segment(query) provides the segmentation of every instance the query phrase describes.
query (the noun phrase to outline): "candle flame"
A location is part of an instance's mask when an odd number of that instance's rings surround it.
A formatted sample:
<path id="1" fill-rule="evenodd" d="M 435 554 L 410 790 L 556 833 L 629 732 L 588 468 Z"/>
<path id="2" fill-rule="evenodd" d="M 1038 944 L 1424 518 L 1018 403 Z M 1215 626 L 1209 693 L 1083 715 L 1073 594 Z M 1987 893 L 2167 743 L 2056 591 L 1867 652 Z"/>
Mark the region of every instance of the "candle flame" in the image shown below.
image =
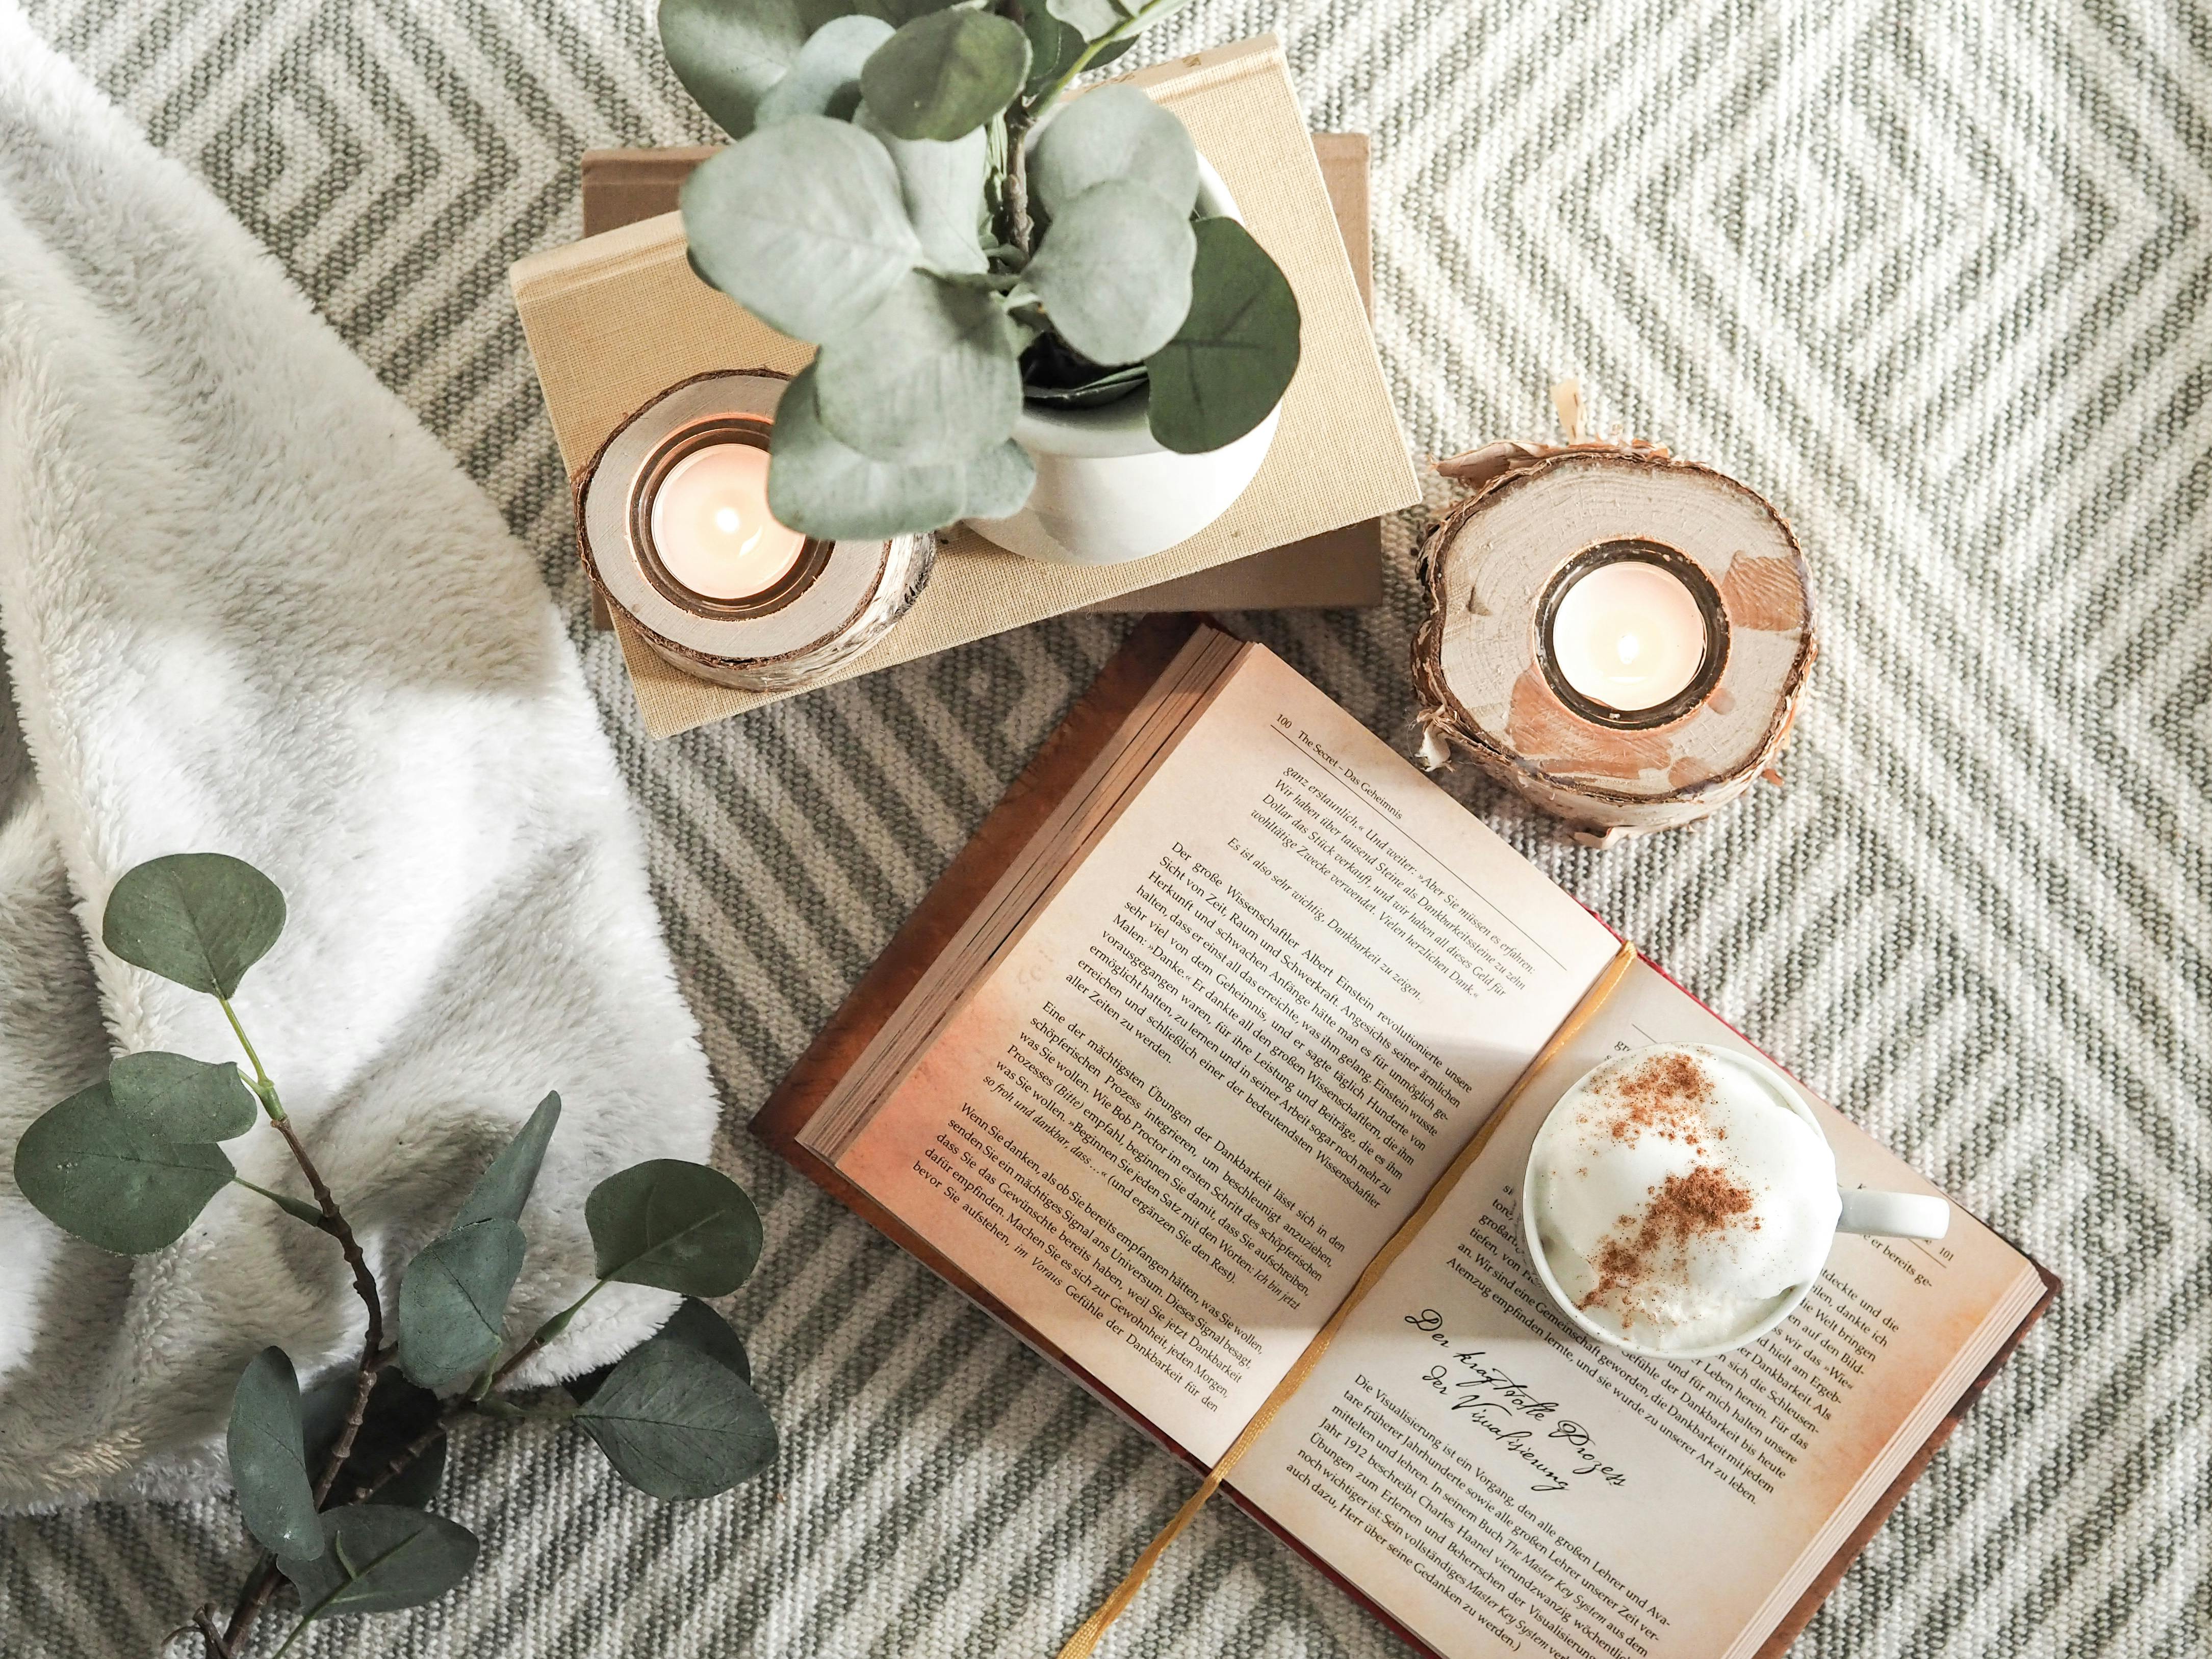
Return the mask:
<path id="1" fill-rule="evenodd" d="M 1641 651 L 1640 641 L 1635 634 L 1622 634 L 1618 642 L 1617 649 L 1620 659 L 1624 664 L 1633 663 Z"/>
<path id="2" fill-rule="evenodd" d="M 735 534 L 738 529 L 741 522 L 739 514 L 734 507 L 724 507 L 714 512 L 714 521 L 717 528 L 725 534 Z"/>

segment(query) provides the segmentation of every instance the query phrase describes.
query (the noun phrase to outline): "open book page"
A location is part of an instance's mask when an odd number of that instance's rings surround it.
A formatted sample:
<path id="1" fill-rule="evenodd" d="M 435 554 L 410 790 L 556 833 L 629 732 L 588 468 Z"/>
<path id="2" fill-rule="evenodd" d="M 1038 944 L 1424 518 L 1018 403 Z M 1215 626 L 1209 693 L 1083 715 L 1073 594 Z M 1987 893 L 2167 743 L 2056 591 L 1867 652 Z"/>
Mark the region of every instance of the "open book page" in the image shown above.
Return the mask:
<path id="1" fill-rule="evenodd" d="M 1551 1107 L 1586 1070 L 1613 1054 L 1662 1041 L 1755 1051 L 1664 975 L 1640 962 L 1522 1097 L 1436 1212 L 1343 1326 L 1318 1365 L 1231 1476 L 1233 1489 L 1449 1659 L 1504 1655 L 1697 1659 L 1752 1653 L 2043 1292 L 2028 1260 L 1954 1206 L 1949 1237 L 1936 1243 L 1839 1236 L 1817 1289 L 1788 1324 L 1758 1344 L 1709 1360 L 1661 1361 L 1620 1352 L 1581 1336 L 1552 1308 L 1523 1246 L 1518 1193 L 1535 1132 Z M 1844 1184 L 1924 1193 L 1936 1190 L 1832 1109 L 1815 1101 Z"/>
<path id="2" fill-rule="evenodd" d="M 1248 647 L 1196 720 L 1014 943 L 998 958 L 836 1162 L 839 1170 L 940 1249 L 1089 1376 L 1201 1460 L 1224 1450 L 1378 1251 L 1612 957 L 1615 939 L 1546 878 L 1271 653 Z"/>

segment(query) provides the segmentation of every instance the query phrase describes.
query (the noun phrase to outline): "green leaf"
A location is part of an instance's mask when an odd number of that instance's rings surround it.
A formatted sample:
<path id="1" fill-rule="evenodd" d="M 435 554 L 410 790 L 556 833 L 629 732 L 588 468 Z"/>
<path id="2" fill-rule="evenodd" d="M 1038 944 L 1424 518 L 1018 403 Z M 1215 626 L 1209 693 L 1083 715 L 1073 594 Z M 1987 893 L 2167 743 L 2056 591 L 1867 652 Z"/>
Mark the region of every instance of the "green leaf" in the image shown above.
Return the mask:
<path id="1" fill-rule="evenodd" d="M 574 1421 L 589 1433 L 623 1479 L 651 1495 L 662 1498 L 704 1498 L 723 1491 L 766 1468 L 775 1456 L 776 1436 L 771 1419 L 747 1382 L 730 1365 L 685 1342 L 663 1336 L 650 1340 L 621 1360 L 577 1413 Z"/>
<path id="2" fill-rule="evenodd" d="M 1128 52 L 1136 43 L 1139 36 L 1132 34 L 1104 45 L 1094 52 L 1085 68 L 1087 72 L 1100 70 L 1110 64 Z M 1181 8 L 1180 4 L 1155 15 L 1147 28 Z"/>
<path id="3" fill-rule="evenodd" d="M 227 998 L 234 994 L 242 975 L 273 945 L 285 923 L 283 894 L 267 877 L 245 861 L 220 854 L 186 854 L 158 858 L 127 871 L 111 890 L 105 910 L 103 936 L 106 947 L 123 960 L 195 990 Z"/>
<path id="4" fill-rule="evenodd" d="M 1030 382 L 1024 385 L 1025 400 L 1048 407 L 1069 408 L 1094 408 L 1121 400 L 1145 388 L 1148 381 L 1148 370 L 1143 363 L 1117 368 L 1072 386 L 1051 386 Z"/>
<path id="5" fill-rule="evenodd" d="M 810 364 L 785 388 L 772 432 L 768 504 L 778 520 L 808 535 L 827 539 L 874 539 L 939 528 L 966 515 L 1003 516 L 1018 509 L 1034 481 L 1034 465 L 1019 447 L 1008 440 L 960 461 L 908 465 L 875 459 L 839 441 L 820 420 L 814 387 L 815 365 Z"/>
<path id="6" fill-rule="evenodd" d="M 854 116 L 855 125 L 876 137 L 890 155 L 898 175 L 902 203 L 928 264 L 943 272 L 982 273 L 989 267 L 980 246 L 978 228 L 983 191 L 989 168 L 989 141 L 981 128 L 951 142 L 899 139 L 882 128 L 864 100 Z"/>
<path id="7" fill-rule="evenodd" d="M 279 1556 L 279 1568 L 297 1589 L 302 1618 L 314 1620 L 399 1610 L 433 1601 L 454 1587 L 473 1565 L 480 1547 L 472 1534 L 447 1518 L 410 1507 L 374 1504 L 345 1506 L 324 1512 L 320 1519 L 327 1547 L 315 1560 Z"/>
<path id="8" fill-rule="evenodd" d="M 270 1346 L 246 1365 L 236 1385 L 228 1431 L 228 1453 L 246 1530 L 269 1551 L 307 1559 L 319 1556 L 325 1548 L 305 1450 L 301 1392 L 292 1363 L 283 1349 Z"/>
<path id="9" fill-rule="evenodd" d="M 1227 218 L 1209 218 L 1197 225 L 1198 250 L 1190 313 L 1171 342 L 1151 356 L 1150 430 L 1164 446 L 1182 453 L 1203 453 L 1234 441 L 1260 424 L 1284 396 L 1298 363 L 1300 315 L 1296 296 L 1277 264 L 1240 224 Z"/>
<path id="10" fill-rule="evenodd" d="M 726 1366 L 750 1385 L 752 1376 L 749 1356 L 738 1333 L 708 1303 L 687 1297 L 657 1335 L 657 1339 L 681 1343 Z"/>
<path id="11" fill-rule="evenodd" d="M 495 1218 L 518 1222 L 531 1194 L 551 1135 L 559 1120 L 562 1106 L 557 1092 L 549 1092 L 523 1126 L 477 1180 L 449 1231 L 457 1231 L 474 1223 Z"/>
<path id="12" fill-rule="evenodd" d="M 1187 216 L 1145 185 L 1117 181 L 1098 184 L 1066 204 L 1057 215 L 1023 278 L 1043 302 L 1055 332 L 1079 352 L 1103 366 L 1121 366 L 1147 356 L 1173 339 L 1190 306 L 1194 238 Z"/>
<path id="13" fill-rule="evenodd" d="M 1004 17 L 960 9 L 937 12 L 905 24 L 869 59 L 862 75 L 863 93 L 878 118 L 896 137 L 910 139 L 952 140 L 985 125 L 1020 92 L 1028 71 L 1031 48 L 1023 29 Z"/>
<path id="14" fill-rule="evenodd" d="M 896 28 L 922 16 L 964 3 L 966 0 L 862 0 L 848 9 L 887 21 Z M 832 0 L 832 3 L 842 3 L 842 0 Z"/>
<path id="15" fill-rule="evenodd" d="M 1026 94 L 1034 95 L 1053 84 L 1081 54 L 1086 43 L 1080 31 L 1056 18 L 1043 5 L 1030 5 L 1025 10 L 1023 24 L 1031 48 L 1030 68 L 1024 87 Z"/>
<path id="16" fill-rule="evenodd" d="M 1018 356 L 1023 339 L 995 293 L 911 271 L 857 332 L 823 343 L 814 366 L 814 391 L 820 417 L 836 438 L 875 459 L 937 464 L 955 460 L 1009 438 L 1020 412 L 1022 398 Z"/>
<path id="17" fill-rule="evenodd" d="M 25 1197 L 58 1226 L 105 1249 L 126 1255 L 163 1249 L 181 1236 L 216 1193 L 230 1182 L 234 1169 L 220 1147 L 212 1144 L 167 1142 L 135 1130 L 115 1114 L 106 1084 L 100 1084 L 70 1097 L 36 1119 L 19 1139 L 13 1162 L 15 1182 Z"/>
<path id="18" fill-rule="evenodd" d="M 726 1295 L 744 1282 L 757 1261 L 764 1240 L 760 1218 L 745 1193 L 726 1176 L 702 1164 L 658 1158 L 618 1171 L 597 1185 L 586 1200 L 586 1220 L 595 1247 L 597 1275 L 602 1279 L 654 1286 L 695 1297 Z"/>
<path id="19" fill-rule="evenodd" d="M 770 325 L 797 339 L 820 342 L 860 325 L 922 253 L 907 216 L 896 170 L 880 143 L 847 123 L 819 116 L 798 116 L 752 133 L 695 169 L 681 189 L 681 204 L 696 270 Z"/>
<path id="20" fill-rule="evenodd" d="M 112 1065 L 107 1083 L 116 1114 L 136 1133 L 176 1142 L 219 1141 L 240 1136 L 253 1127 L 259 1115 L 256 1097 L 233 1062 L 209 1063 L 172 1053 L 149 1051 L 118 1057 Z"/>
<path id="21" fill-rule="evenodd" d="M 796 62 L 808 33 L 807 20 L 796 0 L 661 0 L 657 18 L 664 50 L 680 82 L 706 112 L 735 138 L 751 131 L 759 102 Z"/>
<path id="22" fill-rule="evenodd" d="M 1110 0 L 1045 0 L 1044 9 L 1077 31 L 1085 42 L 1097 40 L 1127 21 L 1127 15 Z"/>
<path id="23" fill-rule="evenodd" d="M 1063 106 L 1042 127 L 1028 157 L 1031 193 L 1048 213 L 1055 216 L 1095 185 L 1117 180 L 1144 185 L 1158 192 L 1179 215 L 1188 216 L 1200 185 L 1197 149 L 1180 119 L 1131 85 L 1106 85 Z"/>
<path id="24" fill-rule="evenodd" d="M 328 1220 L 318 1204 L 310 1201 L 240 1181 L 239 1184 L 267 1199 L 297 1220 L 325 1231 L 330 1231 Z"/>
<path id="25" fill-rule="evenodd" d="M 330 1490 L 333 1498 L 348 1499 L 357 1486 L 379 1476 L 401 1452 L 438 1419 L 442 1407 L 437 1395 L 410 1382 L 397 1370 L 387 1369 L 379 1374 L 349 1452 Z M 308 1471 L 319 1476 L 354 1401 L 356 1373 L 346 1369 L 304 1392 L 302 1410 Z M 422 1507 L 434 1501 L 446 1463 L 447 1440 L 441 1436 L 398 1474 L 381 1485 L 366 1502 Z"/>
<path id="26" fill-rule="evenodd" d="M 409 1378 L 427 1389 L 446 1387 L 478 1371 L 496 1355 L 502 1338 L 507 1300 L 523 1263 L 526 1243 L 520 1228 L 510 1220 L 497 1217 L 463 1226 L 436 1239 L 414 1259 L 403 1279 L 397 1303 L 398 1362 Z"/>
<path id="27" fill-rule="evenodd" d="M 790 71 L 762 97 L 754 113 L 757 126 L 765 126 L 801 114 L 820 115 L 849 120 L 860 101 L 860 70 L 877 47 L 892 36 L 892 26 L 876 18 L 855 15 L 832 20 L 806 40 Z"/>
<path id="28" fill-rule="evenodd" d="M 995 519 L 1008 517 L 1020 510 L 1029 499 L 1036 477 L 1034 461 L 1018 444 L 1011 441 L 991 447 L 963 464 L 963 518 Z"/>

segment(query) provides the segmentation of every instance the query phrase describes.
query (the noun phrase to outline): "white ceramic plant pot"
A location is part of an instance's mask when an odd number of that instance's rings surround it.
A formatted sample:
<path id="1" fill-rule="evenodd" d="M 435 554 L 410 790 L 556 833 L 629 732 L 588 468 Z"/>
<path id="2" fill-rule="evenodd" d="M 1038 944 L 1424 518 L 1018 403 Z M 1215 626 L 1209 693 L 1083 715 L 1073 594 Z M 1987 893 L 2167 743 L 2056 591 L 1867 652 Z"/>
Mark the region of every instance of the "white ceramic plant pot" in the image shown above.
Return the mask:
<path id="1" fill-rule="evenodd" d="M 1012 435 L 1036 463 L 1036 482 L 1023 510 L 1006 519 L 967 520 L 970 527 L 1001 547 L 1042 562 L 1086 565 L 1118 563 L 1158 553 L 1189 538 L 1220 517 L 1251 483 L 1267 453 L 1280 416 L 1279 403 L 1254 430 L 1219 449 L 1193 455 L 1170 451 L 1152 438 L 1148 427 L 1149 392 L 1142 392 L 1090 410 L 1054 410 L 1026 404 Z M 1232 196 L 1212 166 L 1200 158 L 1200 209 L 1208 216 L 1242 219 Z"/>

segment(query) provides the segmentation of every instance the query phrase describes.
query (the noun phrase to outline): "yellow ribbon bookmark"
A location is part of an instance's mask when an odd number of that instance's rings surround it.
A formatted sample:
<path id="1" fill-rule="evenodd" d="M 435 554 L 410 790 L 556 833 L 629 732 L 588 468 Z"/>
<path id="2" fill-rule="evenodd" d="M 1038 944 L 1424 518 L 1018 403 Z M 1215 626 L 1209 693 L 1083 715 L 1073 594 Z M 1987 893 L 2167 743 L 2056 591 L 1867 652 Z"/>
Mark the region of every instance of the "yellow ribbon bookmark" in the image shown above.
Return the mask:
<path id="1" fill-rule="evenodd" d="M 1315 1369 L 1352 1313 L 1437 1210 L 1530 1083 L 1595 1015 L 1638 956 L 1633 945 L 1624 940 L 1610 963 L 1526 1068 L 1483 1125 L 1374 1260 L 1248 1424 L 1206 1475 L 1202 1483 L 1144 1550 L 1119 1585 L 1061 1648 L 1057 1659 L 1089 1659 L 1107 1630 L 1133 1601 L 1155 1565 Z"/>

